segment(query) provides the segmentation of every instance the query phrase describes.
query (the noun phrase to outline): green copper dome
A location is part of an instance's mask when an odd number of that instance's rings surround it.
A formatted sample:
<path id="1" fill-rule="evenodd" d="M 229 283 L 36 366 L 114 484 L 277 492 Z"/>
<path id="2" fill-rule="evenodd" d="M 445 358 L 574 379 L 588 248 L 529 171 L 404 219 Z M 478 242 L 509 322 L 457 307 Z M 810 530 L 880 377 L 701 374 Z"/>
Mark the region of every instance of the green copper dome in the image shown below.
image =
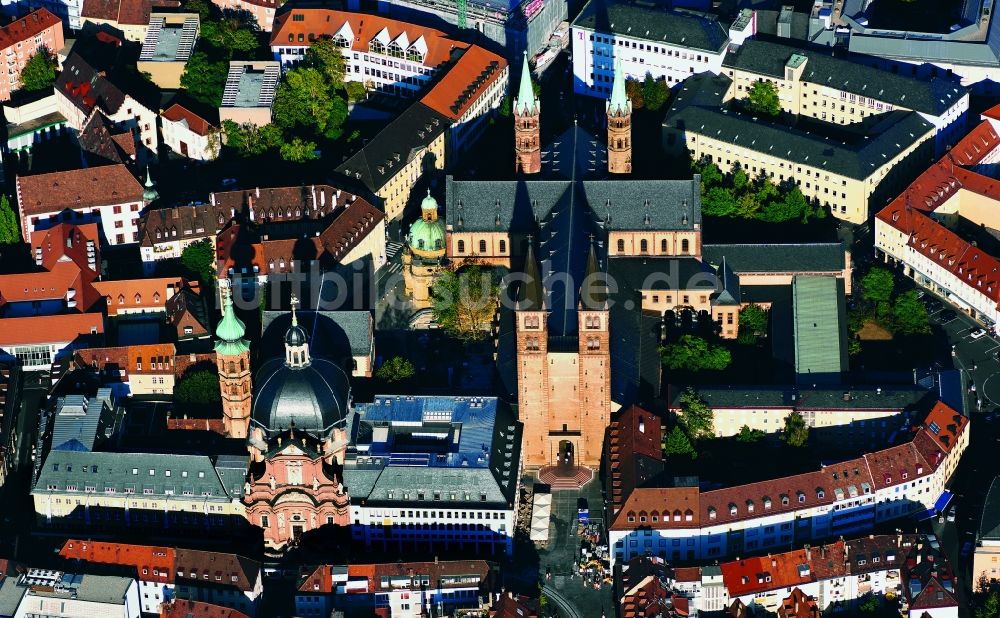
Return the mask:
<path id="1" fill-rule="evenodd" d="M 444 252 L 445 234 L 443 222 L 439 220 L 430 221 L 423 219 L 419 219 L 410 225 L 409 238 L 409 244 L 410 248 L 418 253 L 423 252 Z"/>
<path id="2" fill-rule="evenodd" d="M 433 211 L 436 213 L 438 210 L 438 203 L 435 198 L 431 195 L 430 189 L 428 188 L 426 197 L 422 200 L 421 205 L 421 209 L 425 211 Z"/>
<path id="3" fill-rule="evenodd" d="M 235 314 L 232 303 L 226 292 L 223 296 L 224 310 L 223 317 L 216 328 L 216 335 L 219 340 L 215 346 L 215 350 L 223 354 L 241 354 L 249 349 L 249 342 L 244 338 L 245 332 L 245 325 Z"/>

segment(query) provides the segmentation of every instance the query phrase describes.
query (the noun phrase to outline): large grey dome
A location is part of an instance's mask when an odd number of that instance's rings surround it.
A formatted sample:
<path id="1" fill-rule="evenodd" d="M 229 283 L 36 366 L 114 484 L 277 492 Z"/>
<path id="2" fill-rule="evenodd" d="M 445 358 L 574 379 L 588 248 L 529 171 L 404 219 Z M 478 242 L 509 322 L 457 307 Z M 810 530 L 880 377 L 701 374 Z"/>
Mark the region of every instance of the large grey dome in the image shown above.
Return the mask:
<path id="1" fill-rule="evenodd" d="M 292 325 L 286 333 L 285 340 L 286 345 L 299 346 L 305 344 L 306 340 L 305 331 L 298 325 Z"/>
<path id="2" fill-rule="evenodd" d="M 252 409 L 252 418 L 255 423 L 272 432 L 287 429 L 294 423 L 295 428 L 324 436 L 335 425 L 343 423 L 348 409 L 349 387 L 348 377 L 341 368 L 329 360 L 313 358 L 307 367 L 293 368 L 286 365 L 283 358 L 272 358 L 265 362 L 257 373 L 255 382 L 257 386 Z"/>

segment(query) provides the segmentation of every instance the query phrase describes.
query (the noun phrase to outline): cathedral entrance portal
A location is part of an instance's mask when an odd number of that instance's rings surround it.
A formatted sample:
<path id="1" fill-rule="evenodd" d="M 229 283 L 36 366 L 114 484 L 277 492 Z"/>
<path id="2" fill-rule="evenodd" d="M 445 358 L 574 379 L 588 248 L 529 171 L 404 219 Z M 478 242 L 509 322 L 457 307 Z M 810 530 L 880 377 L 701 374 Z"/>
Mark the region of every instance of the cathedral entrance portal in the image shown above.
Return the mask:
<path id="1" fill-rule="evenodd" d="M 558 458 L 558 465 L 566 467 L 572 467 L 574 464 L 574 447 L 572 441 L 564 440 L 559 442 Z"/>

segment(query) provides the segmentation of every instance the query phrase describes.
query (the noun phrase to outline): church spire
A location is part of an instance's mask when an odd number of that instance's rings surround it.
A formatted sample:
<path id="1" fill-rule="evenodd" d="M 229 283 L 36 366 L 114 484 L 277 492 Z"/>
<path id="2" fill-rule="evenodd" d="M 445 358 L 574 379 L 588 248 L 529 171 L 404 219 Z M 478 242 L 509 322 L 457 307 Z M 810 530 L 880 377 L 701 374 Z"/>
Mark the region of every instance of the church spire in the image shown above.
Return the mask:
<path id="1" fill-rule="evenodd" d="M 539 264 L 534 253 L 532 238 L 529 235 L 527 254 L 525 260 L 524 272 L 525 280 L 521 283 L 518 293 L 516 311 L 545 311 L 545 294 Z"/>
<path id="2" fill-rule="evenodd" d="M 228 355 L 241 354 L 249 349 L 249 342 L 244 338 L 245 332 L 245 325 L 235 314 L 231 297 L 230 286 L 222 285 L 220 289 L 221 298 L 223 306 L 223 317 L 216 328 L 216 335 L 219 340 L 215 345 L 215 351 Z"/>
<path id="3" fill-rule="evenodd" d="M 626 91 L 625 76 L 621 66 L 621 60 L 616 62 L 614 73 L 614 80 L 610 99 L 607 105 L 607 111 L 609 116 L 625 116 L 631 113 L 631 104 Z"/>
<path id="4" fill-rule="evenodd" d="M 517 98 L 515 99 L 514 106 L 515 112 L 520 115 L 535 115 L 538 110 L 538 102 L 534 94 L 529 66 L 527 53 L 524 51 L 522 63 L 522 71 Z"/>
<path id="5" fill-rule="evenodd" d="M 580 307 L 585 310 L 602 311 L 607 308 L 608 293 L 607 282 L 599 266 L 595 245 L 592 238 L 583 281 L 580 290 Z"/>

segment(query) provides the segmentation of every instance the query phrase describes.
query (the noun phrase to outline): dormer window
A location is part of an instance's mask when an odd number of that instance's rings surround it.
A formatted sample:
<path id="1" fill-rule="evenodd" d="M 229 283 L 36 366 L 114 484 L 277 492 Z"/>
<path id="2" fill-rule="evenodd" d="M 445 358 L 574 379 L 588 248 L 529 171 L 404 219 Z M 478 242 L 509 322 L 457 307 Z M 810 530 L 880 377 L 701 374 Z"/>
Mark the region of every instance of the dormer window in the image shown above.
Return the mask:
<path id="1" fill-rule="evenodd" d="M 804 503 L 806 498 L 805 494 L 802 492 L 798 492 L 797 494 L 798 502 L 800 503 Z"/>
<path id="2" fill-rule="evenodd" d="M 729 507 L 729 511 L 731 516 L 736 516 L 738 512 L 738 509 L 735 503 L 730 503 Z"/>
<path id="3" fill-rule="evenodd" d="M 762 501 L 765 509 L 766 510 L 770 509 L 772 505 L 771 499 L 770 498 L 765 496 Z"/>
<path id="4" fill-rule="evenodd" d="M 715 520 L 717 516 L 717 512 L 715 508 L 713 507 L 709 507 L 708 510 L 708 516 L 709 520 Z"/>

